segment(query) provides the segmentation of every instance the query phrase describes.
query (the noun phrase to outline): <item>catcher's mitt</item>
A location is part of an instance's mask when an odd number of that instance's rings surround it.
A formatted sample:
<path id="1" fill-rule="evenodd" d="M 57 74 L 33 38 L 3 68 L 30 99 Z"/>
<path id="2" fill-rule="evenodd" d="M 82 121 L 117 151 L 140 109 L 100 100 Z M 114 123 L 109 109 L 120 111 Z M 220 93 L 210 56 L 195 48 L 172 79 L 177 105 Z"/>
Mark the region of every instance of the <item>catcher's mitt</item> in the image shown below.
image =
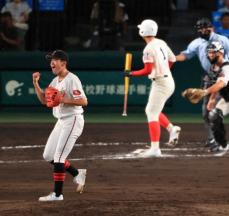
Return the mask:
<path id="1" fill-rule="evenodd" d="M 192 103 L 195 104 L 197 103 L 204 97 L 208 94 L 206 90 L 202 89 L 194 88 L 189 88 L 187 89 L 182 92 L 182 96 L 187 99 Z"/>
<path id="2" fill-rule="evenodd" d="M 45 91 L 46 106 L 50 108 L 58 106 L 61 102 L 62 99 L 64 95 L 57 89 L 53 87 L 50 86 L 46 88 Z"/>

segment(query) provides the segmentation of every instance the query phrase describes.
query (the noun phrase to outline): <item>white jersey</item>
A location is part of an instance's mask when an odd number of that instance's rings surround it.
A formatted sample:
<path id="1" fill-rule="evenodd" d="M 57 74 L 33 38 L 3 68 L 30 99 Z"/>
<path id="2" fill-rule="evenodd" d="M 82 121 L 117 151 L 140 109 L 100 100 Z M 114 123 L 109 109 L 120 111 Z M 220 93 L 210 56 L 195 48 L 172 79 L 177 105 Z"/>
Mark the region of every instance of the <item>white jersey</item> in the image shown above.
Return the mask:
<path id="1" fill-rule="evenodd" d="M 220 73 L 218 79 L 217 77 L 217 82 L 222 81 L 223 81 L 225 86 L 227 86 L 229 81 L 229 65 L 226 65 L 222 67 L 222 71 Z"/>
<path id="2" fill-rule="evenodd" d="M 51 86 L 57 89 L 62 92 L 64 92 L 67 97 L 71 98 L 78 99 L 83 97 L 86 98 L 86 96 L 83 90 L 81 82 L 77 76 L 70 72 L 66 75 L 66 76 L 62 81 L 58 81 L 58 76 L 54 78 L 50 84 L 50 86 Z M 53 113 L 54 117 L 59 118 L 60 118 L 73 115 L 76 114 L 81 114 L 83 113 L 83 109 L 82 106 L 70 105 L 64 104 L 62 103 L 58 106 L 53 108 Z"/>
<path id="3" fill-rule="evenodd" d="M 176 60 L 176 58 L 174 54 L 168 46 L 164 41 L 160 39 L 154 38 L 152 41 L 147 44 L 143 52 L 143 62 L 146 63 L 152 63 L 155 65 L 154 66 L 151 72 L 148 77 L 150 78 L 148 79 L 153 79 L 158 77 L 162 77 L 171 73 L 169 66 L 169 62 L 175 62 Z"/>

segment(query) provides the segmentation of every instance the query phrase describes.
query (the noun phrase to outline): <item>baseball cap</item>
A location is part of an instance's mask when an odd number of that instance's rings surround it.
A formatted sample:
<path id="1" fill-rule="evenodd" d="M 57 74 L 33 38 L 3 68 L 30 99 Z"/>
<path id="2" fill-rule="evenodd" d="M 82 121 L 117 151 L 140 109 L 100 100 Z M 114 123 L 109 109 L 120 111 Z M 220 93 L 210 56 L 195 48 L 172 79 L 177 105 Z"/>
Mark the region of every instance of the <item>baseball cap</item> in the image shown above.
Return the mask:
<path id="1" fill-rule="evenodd" d="M 53 52 L 46 55 L 46 59 L 49 61 L 51 61 L 53 59 L 60 60 L 68 62 L 69 61 L 67 53 L 62 50 L 57 50 L 53 51 Z"/>

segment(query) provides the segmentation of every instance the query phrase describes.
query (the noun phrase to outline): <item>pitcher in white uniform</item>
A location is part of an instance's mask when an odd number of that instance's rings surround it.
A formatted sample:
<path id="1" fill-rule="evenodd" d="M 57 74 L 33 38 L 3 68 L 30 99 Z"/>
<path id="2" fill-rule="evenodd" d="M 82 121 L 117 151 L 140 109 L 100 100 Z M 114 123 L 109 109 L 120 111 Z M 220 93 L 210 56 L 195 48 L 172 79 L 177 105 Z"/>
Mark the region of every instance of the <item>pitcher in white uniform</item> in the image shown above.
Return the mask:
<path id="1" fill-rule="evenodd" d="M 69 172 L 73 177 L 73 182 L 77 184 L 77 192 L 82 193 L 85 184 L 86 174 L 86 169 L 75 169 L 67 159 L 76 141 L 82 133 L 84 126 L 83 110 L 82 106 L 86 106 L 88 102 L 82 87 L 82 85 L 78 77 L 72 73 L 67 68 L 68 62 L 68 56 L 63 50 L 57 50 L 52 53 L 47 55 L 46 58 L 50 63 L 51 70 L 56 76 L 49 85 L 64 93 L 64 96 L 59 105 L 53 108 L 53 114 L 57 121 L 54 128 L 51 133 L 46 144 L 43 155 L 44 159 L 54 165 L 53 177 L 54 181 L 54 188 L 53 192 L 46 196 L 39 198 L 39 201 L 58 201 L 63 200 L 63 193 L 62 191 L 65 178 L 65 171 Z M 33 82 L 36 93 L 41 103 L 46 104 L 45 96 L 43 91 L 39 85 L 40 73 L 36 71 L 33 75 Z"/>
<path id="2" fill-rule="evenodd" d="M 149 96 L 148 101 L 145 112 L 147 116 L 149 129 L 149 133 L 151 142 L 151 148 L 143 154 L 147 157 L 154 156 L 161 156 L 161 151 L 159 146 L 160 136 L 160 125 L 168 130 L 170 136 L 169 140 L 168 145 L 173 146 L 177 144 L 181 128 L 177 126 L 174 126 L 162 112 L 165 104 L 169 97 L 173 94 L 175 87 L 174 81 L 170 69 L 171 65 L 176 61 L 175 55 L 164 41 L 155 37 L 158 30 L 158 26 L 156 22 L 152 20 L 145 20 L 138 26 L 139 30 L 139 34 L 144 40 L 147 44 L 143 52 L 143 59 L 144 67 L 142 70 L 127 72 L 124 74 L 127 76 L 140 76 L 147 75 L 152 81 L 152 85 Z"/>

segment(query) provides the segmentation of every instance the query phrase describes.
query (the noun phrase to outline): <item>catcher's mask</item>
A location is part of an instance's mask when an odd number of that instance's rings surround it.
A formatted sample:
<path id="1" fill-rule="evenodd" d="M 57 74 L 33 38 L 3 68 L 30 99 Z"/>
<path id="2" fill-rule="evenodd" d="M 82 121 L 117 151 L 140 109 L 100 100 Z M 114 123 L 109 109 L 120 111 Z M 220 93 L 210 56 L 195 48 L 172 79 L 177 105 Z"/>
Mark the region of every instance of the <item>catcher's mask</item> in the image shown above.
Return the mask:
<path id="1" fill-rule="evenodd" d="M 221 42 L 217 41 L 213 41 L 209 43 L 207 47 L 207 52 L 219 52 L 224 53 L 224 48 Z"/>
<path id="2" fill-rule="evenodd" d="M 219 52 L 223 54 L 224 54 L 224 48 L 222 44 L 218 41 L 213 41 L 209 43 L 206 49 L 207 51 L 207 56 L 209 60 L 212 64 L 216 63 L 218 61 L 219 55 L 216 54 Z M 209 54 L 208 53 L 210 52 L 214 52 L 215 54 L 214 58 L 209 58 Z"/>
<path id="3" fill-rule="evenodd" d="M 54 51 L 53 52 L 46 55 L 46 59 L 49 61 L 51 61 L 53 59 L 57 60 L 66 61 L 68 64 L 69 60 L 67 53 L 62 50 L 56 50 Z"/>
<path id="4" fill-rule="evenodd" d="M 204 39 L 207 40 L 209 40 L 211 32 L 213 31 L 208 28 L 212 28 L 213 26 L 210 20 L 209 19 L 204 17 L 205 18 L 202 18 L 198 20 L 197 21 L 195 25 L 195 27 L 197 31 L 199 36 Z"/>

